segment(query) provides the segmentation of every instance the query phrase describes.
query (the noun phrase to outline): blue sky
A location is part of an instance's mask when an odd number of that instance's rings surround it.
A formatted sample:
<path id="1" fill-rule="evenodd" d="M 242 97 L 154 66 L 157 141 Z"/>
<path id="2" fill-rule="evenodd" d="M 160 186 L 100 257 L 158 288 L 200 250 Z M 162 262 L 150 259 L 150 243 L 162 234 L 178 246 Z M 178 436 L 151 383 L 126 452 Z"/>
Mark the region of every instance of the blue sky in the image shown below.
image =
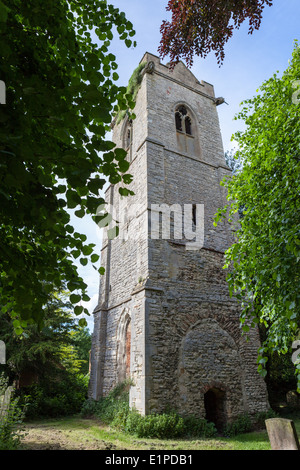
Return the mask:
<path id="1" fill-rule="evenodd" d="M 255 95 L 256 91 L 262 83 L 278 71 L 280 75 L 288 66 L 288 62 L 291 57 L 295 38 L 300 40 L 300 0 L 274 0 L 274 6 L 265 8 L 260 30 L 256 31 L 251 35 L 248 34 L 248 23 L 244 24 L 240 29 L 235 31 L 233 36 L 225 48 L 225 59 L 223 65 L 219 68 L 215 55 L 211 53 L 206 59 L 195 58 L 191 71 L 200 80 L 204 80 L 214 85 L 216 96 L 223 96 L 228 104 L 224 104 L 218 107 L 221 131 L 223 139 L 224 151 L 234 147 L 231 137 L 234 132 L 243 129 L 243 123 L 233 120 L 239 109 L 242 101 Z M 137 47 L 128 49 L 120 40 L 114 39 L 111 50 L 117 57 L 119 79 L 118 84 L 126 85 L 134 69 L 139 63 L 145 52 L 150 52 L 156 55 L 160 40 L 160 34 L 159 30 L 162 20 L 169 18 L 169 13 L 165 9 L 168 0 L 111 0 L 111 3 L 125 13 L 128 19 L 133 23 L 136 33 Z M 92 300 L 87 305 L 91 313 L 96 305 L 98 292 L 99 278 L 96 271 L 90 266 L 84 268 L 80 267 L 80 273 L 89 287 L 88 292 Z M 95 224 L 87 218 L 80 220 L 76 218 L 72 220 L 77 229 L 88 236 L 88 241 L 97 244 L 101 250 L 101 235 Z M 91 330 L 93 326 L 91 317 L 86 319 Z"/>

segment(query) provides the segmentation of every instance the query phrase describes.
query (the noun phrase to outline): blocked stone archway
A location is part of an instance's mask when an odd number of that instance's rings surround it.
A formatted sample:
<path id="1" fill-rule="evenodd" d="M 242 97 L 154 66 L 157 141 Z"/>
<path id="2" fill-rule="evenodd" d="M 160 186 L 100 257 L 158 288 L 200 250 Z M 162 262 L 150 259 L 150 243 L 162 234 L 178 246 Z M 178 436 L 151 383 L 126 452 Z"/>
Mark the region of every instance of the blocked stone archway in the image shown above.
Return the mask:
<path id="1" fill-rule="evenodd" d="M 119 322 L 117 330 L 117 382 L 120 383 L 126 379 L 130 377 L 130 369 L 131 347 L 131 318 L 129 310 L 125 309 L 122 313 Z"/>
<path id="2" fill-rule="evenodd" d="M 234 416 L 243 413 L 244 407 L 243 399 L 242 366 L 237 346 L 233 339 L 219 324 L 215 319 L 205 318 L 196 323 L 188 330 L 181 343 L 178 373 L 178 387 L 180 408 L 187 414 L 195 414 L 200 417 L 206 418 L 220 428 Z"/>

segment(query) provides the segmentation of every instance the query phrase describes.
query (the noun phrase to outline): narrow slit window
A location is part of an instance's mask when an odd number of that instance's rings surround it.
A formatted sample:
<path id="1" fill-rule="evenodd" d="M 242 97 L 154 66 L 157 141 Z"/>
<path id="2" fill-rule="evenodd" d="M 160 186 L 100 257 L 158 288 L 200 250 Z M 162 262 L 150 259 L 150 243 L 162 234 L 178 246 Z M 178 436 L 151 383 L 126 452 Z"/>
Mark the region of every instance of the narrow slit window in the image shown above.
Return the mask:
<path id="1" fill-rule="evenodd" d="M 192 221 L 195 226 L 196 224 L 196 204 L 193 204 L 192 207 Z"/>

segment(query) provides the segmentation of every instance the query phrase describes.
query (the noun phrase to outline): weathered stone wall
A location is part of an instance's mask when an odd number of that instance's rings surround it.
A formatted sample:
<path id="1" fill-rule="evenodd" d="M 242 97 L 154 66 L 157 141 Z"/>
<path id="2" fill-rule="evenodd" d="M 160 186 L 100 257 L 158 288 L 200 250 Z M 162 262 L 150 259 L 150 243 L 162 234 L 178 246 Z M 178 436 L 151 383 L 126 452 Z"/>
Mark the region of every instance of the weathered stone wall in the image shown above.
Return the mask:
<path id="1" fill-rule="evenodd" d="M 140 410 L 144 410 L 143 359 L 144 355 L 144 292 L 139 290 L 148 276 L 148 235 L 147 231 L 148 223 L 147 198 L 147 165 L 146 146 L 142 145 L 147 135 L 147 115 L 145 94 L 146 92 L 145 81 L 143 81 L 138 96 L 135 112 L 137 117 L 133 127 L 133 134 L 132 147 L 128 152 L 128 159 L 131 155 L 131 163 L 130 172 L 134 177 L 133 182 L 127 187 L 134 191 L 134 196 L 127 197 L 120 197 L 119 190 L 120 184 L 108 186 L 105 197 L 108 210 L 113 209 L 114 219 L 119 222 L 120 236 L 112 240 L 108 239 L 106 228 L 103 232 L 103 241 L 101 253 L 101 264 L 105 269 L 105 274 L 101 277 L 98 304 L 94 312 L 94 331 L 92 339 L 91 372 L 89 391 L 90 396 L 97 399 L 101 396 L 107 394 L 118 382 L 124 371 L 120 371 L 120 366 L 118 356 L 123 338 L 118 333 L 125 312 L 131 319 L 131 339 L 130 362 L 131 375 L 135 382 L 135 387 L 131 387 L 131 403 Z M 124 142 L 123 136 L 126 126 L 126 118 L 113 128 L 113 139 L 118 147 L 122 147 Z M 138 153 L 136 142 L 140 142 Z"/>
<path id="2" fill-rule="evenodd" d="M 147 53 L 142 60 L 152 63 L 152 67 L 146 67 L 134 110 L 137 117 L 132 126 L 132 142 L 128 157 L 131 161 L 130 172 L 134 177 L 130 187 L 136 195 L 129 198 L 120 198 L 117 185 L 108 189 L 106 197 L 115 210 L 128 214 L 127 220 L 121 222 L 120 230 L 127 236 L 111 240 L 104 240 L 101 258 L 106 271 L 101 283 L 98 306 L 95 311 L 95 324 L 92 353 L 91 395 L 95 397 L 107 393 L 125 373 L 124 365 L 130 356 L 125 357 L 126 321 L 131 318 L 130 372 L 135 385 L 131 387 L 130 403 L 143 413 L 162 411 L 170 406 L 177 407 L 180 412 L 205 416 L 205 393 L 213 389 L 222 399 L 221 415 L 228 419 L 244 412 L 254 413 L 269 408 L 264 380 L 257 374 L 256 355 L 259 344 L 258 331 L 250 330 L 248 343 L 241 335 L 238 304 L 229 296 L 223 265 L 224 252 L 232 240 L 232 230 L 224 221 L 214 228 L 213 219 L 218 208 L 223 206 L 226 197 L 219 181 L 230 172 L 225 163 L 213 88 L 205 82 L 199 82 L 181 62 L 172 73 L 154 56 Z M 151 238 L 152 204 L 164 204 L 170 205 L 204 204 L 204 246 L 200 249 L 188 249 L 185 238 L 165 240 Z M 185 105 L 189 112 L 193 134 L 189 154 L 183 151 L 182 142 L 185 137 L 176 131 L 174 113 L 179 103 Z M 127 125 L 126 120 L 114 126 L 114 141 L 120 146 L 124 145 L 124 133 Z M 174 215 L 170 223 L 174 225 Z"/>

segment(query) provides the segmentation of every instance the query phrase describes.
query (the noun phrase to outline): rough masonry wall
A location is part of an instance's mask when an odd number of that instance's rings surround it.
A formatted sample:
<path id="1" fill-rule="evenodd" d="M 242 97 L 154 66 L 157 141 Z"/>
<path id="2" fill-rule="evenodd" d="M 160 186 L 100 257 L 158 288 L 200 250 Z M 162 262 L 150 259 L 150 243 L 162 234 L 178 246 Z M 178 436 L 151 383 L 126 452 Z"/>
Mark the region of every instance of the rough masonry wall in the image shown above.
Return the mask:
<path id="1" fill-rule="evenodd" d="M 118 367 L 122 360 L 121 334 L 129 316 L 131 320 L 130 372 L 135 385 L 131 389 L 130 403 L 143 413 L 166 410 L 170 405 L 183 413 L 192 413 L 204 417 L 206 412 L 204 398 L 207 391 L 214 389 L 223 394 L 222 413 L 229 419 L 247 411 L 251 413 L 268 409 L 267 393 L 264 381 L 257 373 L 256 356 L 259 340 L 257 330 L 251 330 L 249 343 L 241 335 L 238 304 L 229 296 L 223 265 L 224 252 L 232 240 L 231 228 L 223 222 L 214 228 L 213 216 L 224 205 L 225 195 L 219 181 L 230 172 L 225 164 L 213 87 L 205 82 L 200 82 L 180 63 L 172 73 L 153 55 L 146 53 L 142 60 L 155 65 L 145 70 L 134 113 L 138 116 L 132 125 L 132 143 L 129 154 L 131 164 L 129 172 L 134 176 L 131 188 L 136 195 L 129 198 L 119 198 L 117 185 L 107 190 L 107 198 L 121 214 L 129 214 L 120 227 L 126 237 L 104 242 L 101 258 L 106 271 L 101 283 L 98 308 L 96 308 L 92 358 L 92 382 L 94 389 L 98 387 L 98 394 L 106 394 L 118 381 L 121 376 Z M 184 240 L 151 239 L 152 204 L 169 204 L 204 204 L 204 245 L 202 249 L 188 250 Z M 182 150 L 181 144 L 185 136 L 176 133 L 174 114 L 177 104 L 185 104 L 192 119 L 193 137 L 188 137 L 194 151 L 187 153 Z M 114 128 L 114 140 L 118 146 L 124 145 L 124 134 L 127 124 L 126 119 Z M 137 208 L 134 212 L 130 210 L 134 204 Z"/>
<path id="2" fill-rule="evenodd" d="M 231 228 L 223 222 L 214 227 L 213 220 L 218 209 L 224 205 L 225 194 L 220 182 L 223 177 L 229 174 L 225 162 L 215 102 L 202 94 L 203 89 L 181 64 L 172 79 L 166 79 L 166 70 L 156 62 L 154 75 L 147 75 L 148 90 L 147 97 L 149 121 L 149 136 L 147 144 L 148 174 L 148 206 L 165 203 L 169 205 L 204 204 L 204 247 L 200 250 L 187 250 L 185 243 L 179 240 L 149 240 L 149 278 L 146 307 L 147 353 L 149 359 L 147 372 L 146 389 L 148 412 L 166 410 L 171 404 L 183 413 L 194 413 L 205 417 L 204 395 L 210 388 L 218 389 L 224 392 L 224 408 L 227 420 L 247 411 L 251 413 L 268 409 L 266 388 L 263 380 L 257 373 L 256 357 L 259 344 L 258 332 L 254 330 L 250 332 L 251 341 L 247 343 L 241 335 L 238 304 L 230 298 L 223 268 L 224 252 L 232 241 Z M 187 154 L 179 148 L 174 119 L 174 112 L 178 104 L 184 104 L 191 112 L 195 152 Z M 180 79 L 189 86 L 183 86 L 175 81 Z M 206 93 L 209 86 L 213 98 L 213 88 L 206 84 Z"/>
<path id="3" fill-rule="evenodd" d="M 127 187 L 134 192 L 134 196 L 126 197 L 120 197 L 119 190 L 120 184 L 110 186 L 106 192 L 105 198 L 109 210 L 113 210 L 114 219 L 119 222 L 120 235 L 112 240 L 108 239 L 107 229 L 104 229 L 101 256 L 101 264 L 105 269 L 105 274 L 101 278 L 98 305 L 95 310 L 94 331 L 92 341 L 90 395 L 97 399 L 101 396 L 107 394 L 123 377 L 123 371 L 119 368 L 124 366 L 124 358 L 120 359 L 120 349 L 124 340 L 120 332 L 124 332 L 121 327 L 126 316 L 131 317 L 131 332 L 130 365 L 131 376 L 135 383 L 130 392 L 132 405 L 143 411 L 145 406 L 143 378 L 144 356 L 144 292 L 140 289 L 148 276 L 148 230 L 146 149 L 142 144 L 147 134 L 147 118 L 145 93 L 147 88 L 142 84 L 138 97 L 135 110 L 137 117 L 134 123 L 133 130 L 134 136 L 132 148 L 128 152 L 128 160 L 131 156 L 130 174 L 134 175 L 133 182 Z M 113 139 L 118 147 L 123 147 L 126 119 L 115 125 L 113 132 Z"/>

